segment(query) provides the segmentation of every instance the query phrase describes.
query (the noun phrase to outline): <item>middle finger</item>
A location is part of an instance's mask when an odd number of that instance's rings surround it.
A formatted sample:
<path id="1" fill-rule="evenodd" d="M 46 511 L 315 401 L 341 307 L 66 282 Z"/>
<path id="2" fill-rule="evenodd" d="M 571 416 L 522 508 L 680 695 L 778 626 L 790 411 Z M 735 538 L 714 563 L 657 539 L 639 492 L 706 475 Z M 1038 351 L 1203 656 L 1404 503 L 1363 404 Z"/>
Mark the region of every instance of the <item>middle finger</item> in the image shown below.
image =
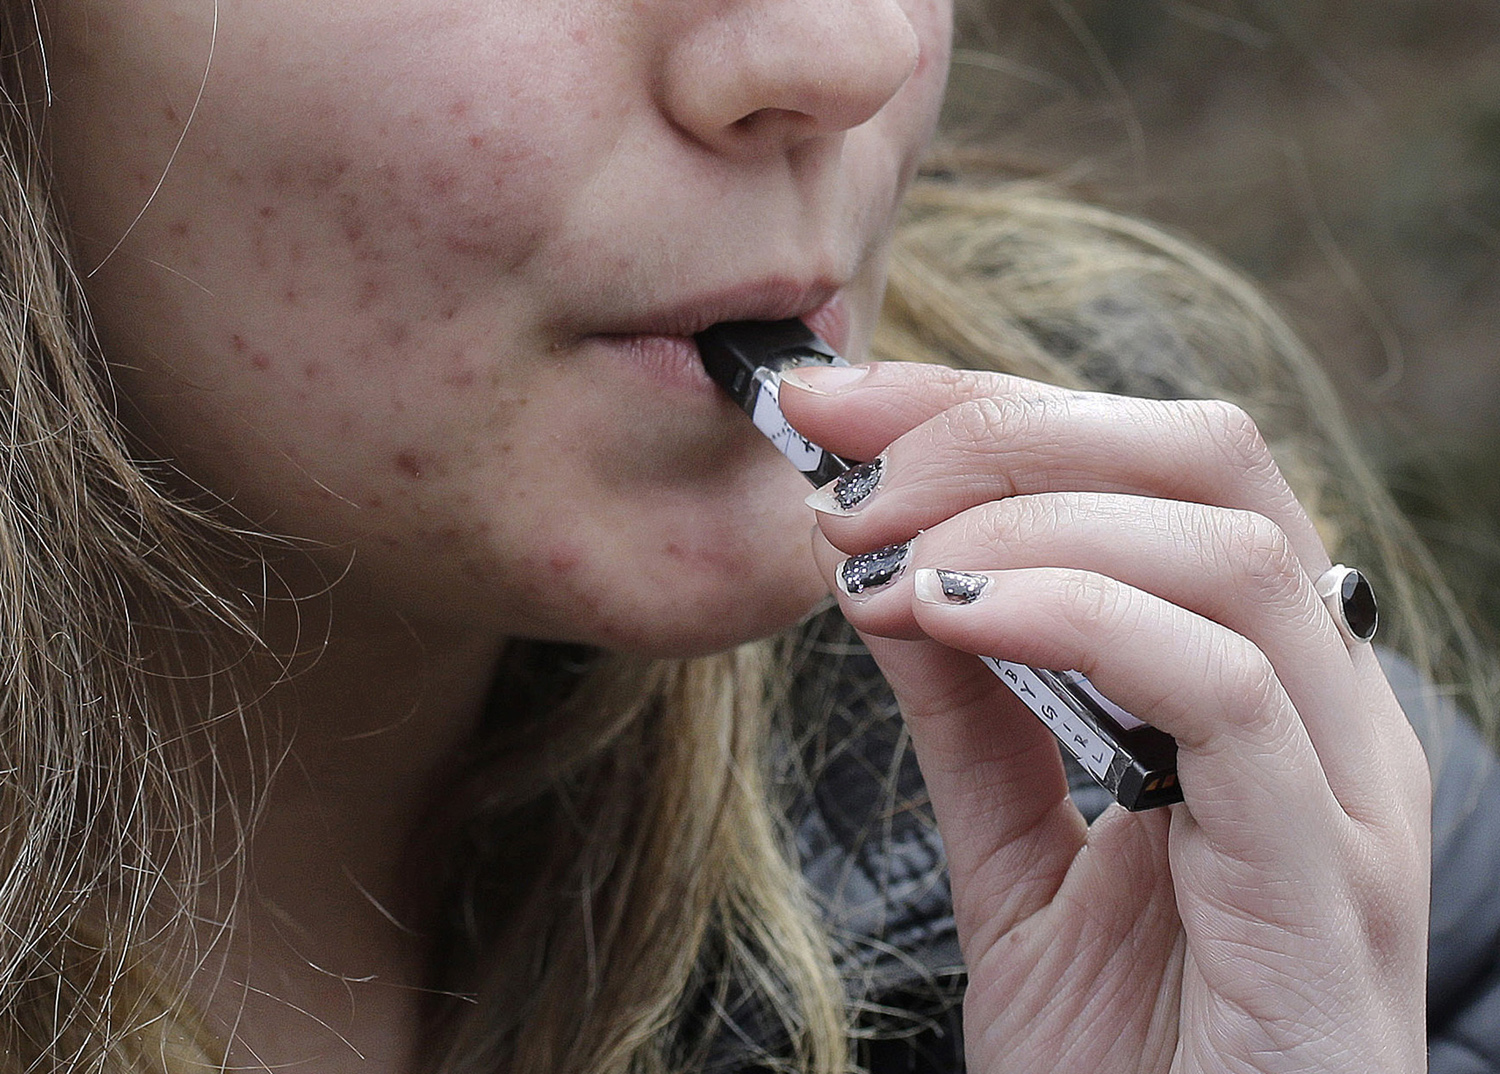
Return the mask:
<path id="1" fill-rule="evenodd" d="M 911 574 L 920 567 L 975 571 L 1062 566 L 1108 576 L 1224 626 L 1255 643 L 1275 667 L 1284 689 L 1308 725 L 1308 733 L 1345 807 L 1363 811 L 1363 803 L 1345 798 L 1356 787 L 1369 785 L 1370 770 L 1384 766 L 1385 743 L 1399 740 L 1403 728 L 1386 727 L 1396 716 L 1379 708 L 1348 720 L 1361 695 L 1359 677 L 1344 642 L 1285 537 L 1267 518 L 1248 512 L 1125 495 L 1072 493 L 1015 497 L 973 508 L 928 530 L 913 542 L 888 585 L 858 585 L 884 577 L 870 566 L 898 562 L 897 556 L 846 559 L 832 546 L 820 541 L 819 557 L 844 594 L 845 613 L 860 630 L 883 637 L 912 638 L 924 636 L 913 613 Z"/>

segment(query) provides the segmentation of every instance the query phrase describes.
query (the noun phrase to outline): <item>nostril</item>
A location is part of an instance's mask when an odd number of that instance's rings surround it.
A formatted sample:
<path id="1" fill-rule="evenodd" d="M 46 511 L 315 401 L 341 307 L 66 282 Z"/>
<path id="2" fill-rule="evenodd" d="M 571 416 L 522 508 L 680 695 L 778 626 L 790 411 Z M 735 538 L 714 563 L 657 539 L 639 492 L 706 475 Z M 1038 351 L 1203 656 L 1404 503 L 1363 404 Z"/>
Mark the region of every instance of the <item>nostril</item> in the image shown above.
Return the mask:
<path id="1" fill-rule="evenodd" d="M 818 124 L 815 118 L 806 113 L 791 109 L 777 108 L 761 108 L 731 123 L 729 128 L 734 134 L 749 137 L 759 137 L 770 128 L 775 127 L 788 132 L 794 132 L 804 127 L 809 135 L 818 133 Z"/>

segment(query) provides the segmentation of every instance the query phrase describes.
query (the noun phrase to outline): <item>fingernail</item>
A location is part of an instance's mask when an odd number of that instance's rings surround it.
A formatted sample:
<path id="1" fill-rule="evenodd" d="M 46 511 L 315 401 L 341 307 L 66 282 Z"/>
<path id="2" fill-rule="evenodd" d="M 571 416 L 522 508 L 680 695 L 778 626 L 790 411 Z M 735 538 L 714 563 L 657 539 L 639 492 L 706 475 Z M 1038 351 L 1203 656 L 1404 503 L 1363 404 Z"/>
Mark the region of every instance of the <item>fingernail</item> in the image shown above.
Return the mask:
<path id="1" fill-rule="evenodd" d="M 917 571 L 914 577 L 914 588 L 916 597 L 925 603 L 944 605 L 965 605 L 973 603 L 980 598 L 990 581 L 986 575 L 942 569 L 924 569 Z"/>
<path id="2" fill-rule="evenodd" d="M 906 564 L 910 548 L 910 542 L 890 545 L 872 552 L 854 556 L 846 560 L 838 569 L 837 578 L 840 589 L 849 596 L 856 597 L 894 582 L 902 572 Z"/>
<path id="3" fill-rule="evenodd" d="M 807 365 L 788 370 L 781 375 L 781 384 L 820 395 L 835 394 L 852 386 L 868 373 L 868 366 L 837 366 Z"/>
<path id="4" fill-rule="evenodd" d="M 883 456 L 869 462 L 856 465 L 828 484 L 818 489 L 806 498 L 807 505 L 820 512 L 838 515 L 851 515 L 859 505 L 875 491 L 883 475 L 884 461 Z"/>

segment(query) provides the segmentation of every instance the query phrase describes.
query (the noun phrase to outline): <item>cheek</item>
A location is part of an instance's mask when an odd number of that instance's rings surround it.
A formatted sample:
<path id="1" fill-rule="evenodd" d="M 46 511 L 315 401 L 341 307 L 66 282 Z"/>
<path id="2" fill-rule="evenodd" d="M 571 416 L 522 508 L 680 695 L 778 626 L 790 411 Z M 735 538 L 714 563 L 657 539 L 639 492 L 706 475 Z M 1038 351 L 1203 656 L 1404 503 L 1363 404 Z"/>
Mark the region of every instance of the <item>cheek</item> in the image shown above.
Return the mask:
<path id="1" fill-rule="evenodd" d="M 280 489 L 369 501 L 370 467 L 395 478 L 438 473 L 440 433 L 462 444 L 508 429 L 534 371 L 513 355 L 535 353 L 537 341 L 517 336 L 534 303 L 526 269 L 548 233 L 567 217 L 581 131 L 556 119 L 579 108 L 568 87 L 551 91 L 519 45 L 481 78 L 466 76 L 459 61 L 414 67 L 410 54 L 382 37 L 351 48 L 360 63 L 340 65 L 340 82 L 321 82 L 313 58 L 247 32 L 224 41 L 190 131 L 147 212 L 131 229 L 134 201 L 109 198 L 118 170 L 85 166 L 112 143 L 135 147 L 124 169 L 151 186 L 151 160 L 168 156 L 181 129 L 181 109 L 164 109 L 145 133 L 125 110 L 102 99 L 64 115 L 63 149 L 75 157 L 68 201 L 81 209 L 84 236 L 131 235 L 92 283 L 92 296 L 109 347 L 148 427 L 168 446 L 194 458 L 230 488 L 254 478 L 256 461 L 283 459 L 300 483 L 269 467 Z M 120 77 L 122 99 L 146 91 L 122 70 L 91 72 L 91 85 Z"/>

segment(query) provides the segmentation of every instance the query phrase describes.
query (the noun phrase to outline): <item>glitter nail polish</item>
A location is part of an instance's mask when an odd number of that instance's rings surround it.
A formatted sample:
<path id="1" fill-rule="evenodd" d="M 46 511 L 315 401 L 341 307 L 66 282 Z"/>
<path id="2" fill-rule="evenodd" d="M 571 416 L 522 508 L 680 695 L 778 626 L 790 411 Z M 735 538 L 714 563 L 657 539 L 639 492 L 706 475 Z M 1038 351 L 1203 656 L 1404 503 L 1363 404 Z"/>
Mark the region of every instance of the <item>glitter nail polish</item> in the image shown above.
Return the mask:
<path id="1" fill-rule="evenodd" d="M 858 464 L 840 476 L 834 483 L 831 491 L 833 499 L 839 508 L 846 511 L 853 509 L 874 492 L 882 476 L 884 464 L 883 458 L 879 457 L 869 462 Z"/>
<path id="2" fill-rule="evenodd" d="M 942 569 L 938 569 L 936 573 L 944 596 L 953 604 L 970 604 L 978 599 L 990 581 L 985 575 Z"/>
<path id="3" fill-rule="evenodd" d="M 905 567 L 911 543 L 892 545 L 867 553 L 854 556 L 844 562 L 839 571 L 840 583 L 845 592 L 852 596 L 887 585 L 895 580 Z"/>

